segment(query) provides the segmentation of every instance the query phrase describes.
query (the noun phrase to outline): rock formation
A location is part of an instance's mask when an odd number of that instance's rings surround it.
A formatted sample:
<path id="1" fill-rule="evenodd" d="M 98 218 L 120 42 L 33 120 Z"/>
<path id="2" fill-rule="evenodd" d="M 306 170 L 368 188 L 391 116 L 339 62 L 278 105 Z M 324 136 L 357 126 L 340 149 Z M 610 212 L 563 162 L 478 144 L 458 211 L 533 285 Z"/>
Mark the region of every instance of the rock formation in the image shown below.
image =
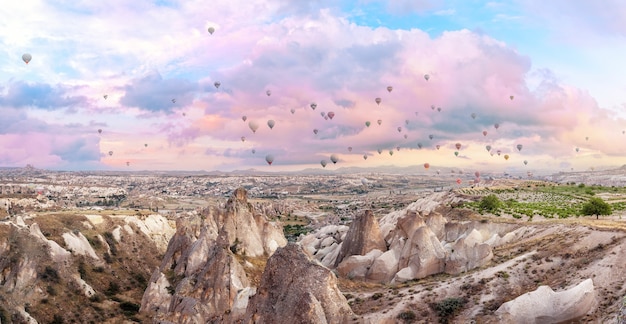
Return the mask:
<path id="1" fill-rule="evenodd" d="M 335 261 L 335 267 L 337 267 L 344 258 L 353 255 L 364 255 L 375 249 L 382 251 L 386 250 L 386 244 L 381 234 L 378 223 L 371 210 L 366 210 L 364 214 L 358 215 L 351 224 Z"/>
<path id="2" fill-rule="evenodd" d="M 291 243 L 277 251 L 268 261 L 256 295 L 251 298 L 245 317 L 245 323 L 347 323 L 354 315 L 345 298 L 337 287 L 336 277 L 330 270 L 314 261 L 308 256 L 300 245 Z"/>
<path id="3" fill-rule="evenodd" d="M 510 323 L 558 323 L 574 321 L 582 317 L 594 309 L 597 305 L 596 294 L 592 279 L 587 279 L 576 286 L 561 292 L 555 292 L 548 286 L 541 286 L 534 291 L 529 292 L 501 305 L 496 312 L 500 321 Z"/>

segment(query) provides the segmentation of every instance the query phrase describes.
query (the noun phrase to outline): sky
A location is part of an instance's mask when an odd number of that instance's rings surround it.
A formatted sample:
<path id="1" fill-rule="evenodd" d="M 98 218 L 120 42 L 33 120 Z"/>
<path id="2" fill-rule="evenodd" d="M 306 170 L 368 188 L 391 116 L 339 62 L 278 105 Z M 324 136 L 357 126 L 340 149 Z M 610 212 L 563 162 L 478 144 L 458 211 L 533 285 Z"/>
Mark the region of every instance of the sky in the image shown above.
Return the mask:
<path id="1" fill-rule="evenodd" d="M 90 1 L 86 0 L 27 0 L 5 3 L 0 9 L 0 167 L 21 167 L 30 164 L 38 168 L 57 170 L 240 170 L 287 171 L 314 168 L 333 170 L 343 167 L 416 166 L 416 172 L 446 167 L 485 172 L 520 171 L 545 172 L 593 170 L 626 165 L 626 41 L 626 3 L 622 1 L 540 0 L 481 1 L 463 0 L 313 0 L 309 1 L 213 0 L 133 0 Z M 26 64 L 22 54 L 30 54 L 31 60 Z M 265 159 L 274 157 L 270 166 Z"/>

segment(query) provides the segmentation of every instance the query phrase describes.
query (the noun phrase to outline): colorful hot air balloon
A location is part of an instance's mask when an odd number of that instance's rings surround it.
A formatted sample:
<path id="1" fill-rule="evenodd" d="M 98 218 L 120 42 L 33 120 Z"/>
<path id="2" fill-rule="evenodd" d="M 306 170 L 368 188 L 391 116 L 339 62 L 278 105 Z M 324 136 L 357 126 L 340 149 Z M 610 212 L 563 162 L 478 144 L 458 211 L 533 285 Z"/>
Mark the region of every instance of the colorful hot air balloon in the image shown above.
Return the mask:
<path id="1" fill-rule="evenodd" d="M 271 90 L 266 90 L 266 94 L 267 96 L 271 96 Z"/>
<path id="2" fill-rule="evenodd" d="M 32 57 L 31 54 L 26 53 L 22 55 L 22 60 L 27 64 L 31 61 Z"/>
<path id="3" fill-rule="evenodd" d="M 456 150 L 454 153 L 455 156 L 458 156 L 459 154 L 458 150 L 457 152 Z"/>
<path id="4" fill-rule="evenodd" d="M 525 160 L 523 161 L 524 165 L 527 165 L 529 163 L 527 162 L 529 161 Z"/>
<path id="5" fill-rule="evenodd" d="M 485 129 L 482 133 L 485 137 L 488 133 Z"/>
<path id="6" fill-rule="evenodd" d="M 365 153 L 363 156 L 364 161 L 365 159 L 366 161 L 368 157 Z"/>
<path id="7" fill-rule="evenodd" d="M 352 147 L 348 147 L 348 151 L 351 152 L 352 152 L 353 148 Z"/>
<path id="8" fill-rule="evenodd" d="M 370 121 L 366 121 L 365 123 L 366 127 L 370 127 L 371 124 Z"/>
<path id="9" fill-rule="evenodd" d="M 380 125 L 382 124 L 382 120 L 380 118 L 378 121 L 377 119 L 377 124 Z"/>
<path id="10" fill-rule="evenodd" d="M 106 100 L 108 97 L 108 95 L 106 94 L 102 97 Z"/>
<path id="11" fill-rule="evenodd" d="M 430 77 L 429 74 L 425 74 L 424 77 L 426 81 L 428 81 Z"/>
<path id="12" fill-rule="evenodd" d="M 273 128 L 275 125 L 275 121 L 273 120 L 269 120 L 268 119 L 267 124 L 270 129 L 274 129 Z"/>
<path id="13" fill-rule="evenodd" d="M 407 139 L 408 138 L 408 134 L 404 134 L 404 139 Z"/>
<path id="14" fill-rule="evenodd" d="M 259 124 L 255 121 L 251 121 L 248 123 L 249 127 L 253 132 L 254 133 L 256 132 L 259 126 Z"/>
<path id="15" fill-rule="evenodd" d="M 402 127 L 397 127 L 397 131 L 400 132 L 402 131 Z"/>
<path id="16" fill-rule="evenodd" d="M 313 109 L 311 110 L 315 110 L 317 106 L 318 105 L 314 102 L 310 104 L 310 107 Z"/>
<path id="17" fill-rule="evenodd" d="M 102 133 L 102 129 L 99 129 L 97 130 L 100 135 Z"/>
<path id="18" fill-rule="evenodd" d="M 320 112 L 320 115 L 323 117 L 327 116 L 326 115 L 326 113 L 324 112 Z"/>
<path id="19" fill-rule="evenodd" d="M 423 165 L 425 169 L 429 169 L 430 166 L 429 163 L 424 163 L 424 165 Z"/>
<path id="20" fill-rule="evenodd" d="M 461 146 L 462 146 L 461 143 L 456 143 L 455 146 L 457 150 L 460 150 Z"/>
<path id="21" fill-rule="evenodd" d="M 423 146 L 422 143 L 418 143 L 417 145 L 420 150 Z"/>
<path id="22" fill-rule="evenodd" d="M 219 81 L 215 81 L 217 82 L 214 82 L 214 86 L 218 89 L 220 87 L 221 83 Z"/>
<path id="23" fill-rule="evenodd" d="M 291 108 L 290 111 L 293 115 L 295 113 L 295 109 L 293 108 Z"/>
<path id="24" fill-rule="evenodd" d="M 574 151 L 579 152 L 579 148 L 578 147 L 574 149 L 576 150 Z"/>
<path id="25" fill-rule="evenodd" d="M 440 145 L 436 145 L 436 149 L 439 150 L 440 149 Z"/>
<path id="26" fill-rule="evenodd" d="M 401 149 L 400 146 L 397 146 L 396 149 L 398 151 Z"/>
<path id="27" fill-rule="evenodd" d="M 390 157 L 391 156 L 394 154 L 393 150 L 390 150 L 389 153 Z"/>
<path id="28" fill-rule="evenodd" d="M 321 160 L 320 163 L 322 166 L 323 167 L 325 168 L 326 164 L 327 166 L 327 161 L 325 160 Z"/>
<path id="29" fill-rule="evenodd" d="M 255 154 L 257 152 L 255 151 L 257 150 L 253 149 L 251 150 L 252 154 Z"/>
<path id="30" fill-rule="evenodd" d="M 437 107 L 437 111 L 440 112 L 441 112 L 442 108 L 441 110 L 441 107 Z"/>
<path id="31" fill-rule="evenodd" d="M 456 182 L 459 186 L 462 182 L 463 181 L 459 178 L 458 179 L 457 177 Z"/>
<path id="32" fill-rule="evenodd" d="M 315 129 L 313 130 L 314 134 L 318 134 L 318 129 Z"/>
<path id="33" fill-rule="evenodd" d="M 514 98 L 514 97 L 512 94 L 509 98 L 511 99 L 509 100 L 513 100 Z"/>
<path id="34" fill-rule="evenodd" d="M 497 150 L 497 152 L 496 152 L 499 157 L 501 154 L 501 150 Z"/>
<path id="35" fill-rule="evenodd" d="M 387 86 L 387 91 L 390 93 L 393 89 L 393 87 L 391 86 Z"/>
<path id="36" fill-rule="evenodd" d="M 110 157 L 111 156 L 113 155 L 113 151 L 109 151 L 108 153 Z"/>
<path id="37" fill-rule="evenodd" d="M 431 141 L 434 137 L 435 136 L 431 134 L 428 136 Z"/>
<path id="38" fill-rule="evenodd" d="M 245 122 L 247 119 L 247 115 L 246 117 L 245 115 L 240 118 Z"/>
<path id="39" fill-rule="evenodd" d="M 516 147 L 518 150 L 518 151 L 522 151 L 521 150 L 523 147 L 523 145 L 521 144 L 517 144 Z"/>
<path id="40" fill-rule="evenodd" d="M 171 99 L 172 103 L 176 103 L 176 99 L 172 99 L 172 101 Z"/>
<path id="41" fill-rule="evenodd" d="M 375 101 L 377 104 L 378 105 L 381 103 L 382 99 L 378 97 L 374 99 L 376 100 Z"/>
<path id="42" fill-rule="evenodd" d="M 330 157 L 331 162 L 334 164 L 336 164 L 338 161 L 338 156 L 336 154 L 332 154 Z"/>
<path id="43" fill-rule="evenodd" d="M 435 110 L 436 106 L 435 108 L 435 105 L 431 105 L 430 108 L 431 106 L 431 110 Z"/>
<path id="44" fill-rule="evenodd" d="M 505 160 L 508 160 L 509 159 L 509 155 L 505 154 L 504 157 Z"/>
<path id="45" fill-rule="evenodd" d="M 328 112 L 327 116 L 332 120 L 335 115 L 335 113 L 331 111 L 332 112 Z"/>
<path id="46" fill-rule="evenodd" d="M 377 151 L 380 155 L 382 153 L 382 149 L 377 149 Z"/>
<path id="47" fill-rule="evenodd" d="M 210 27 L 209 26 L 208 31 L 211 35 L 214 33 L 215 29 L 214 27 Z"/>
<path id="48" fill-rule="evenodd" d="M 242 136 L 241 139 L 242 142 L 245 142 L 246 139 L 245 136 Z"/>
<path id="49" fill-rule="evenodd" d="M 272 164 L 274 160 L 274 156 L 270 154 L 267 154 L 265 158 L 266 162 L 270 165 Z"/>
<path id="50" fill-rule="evenodd" d="M 491 149 L 492 147 L 490 145 L 486 145 L 485 147 L 488 152 L 492 150 Z"/>
<path id="51" fill-rule="evenodd" d="M 501 126 L 497 123 L 495 123 L 494 126 L 494 127 L 496 130 Z"/>
<path id="52" fill-rule="evenodd" d="M 480 176 L 480 172 L 478 171 L 477 170 L 474 174 L 476 178 L 479 178 Z"/>

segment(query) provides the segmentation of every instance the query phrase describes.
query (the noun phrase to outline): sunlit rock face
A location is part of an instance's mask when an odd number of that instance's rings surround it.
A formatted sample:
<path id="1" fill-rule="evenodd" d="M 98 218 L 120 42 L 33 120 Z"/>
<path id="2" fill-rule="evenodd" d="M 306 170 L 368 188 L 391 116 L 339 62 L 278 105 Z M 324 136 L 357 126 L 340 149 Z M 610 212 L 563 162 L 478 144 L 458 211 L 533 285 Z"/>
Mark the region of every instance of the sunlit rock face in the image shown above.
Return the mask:
<path id="1" fill-rule="evenodd" d="M 495 313 L 502 322 L 513 323 L 560 323 L 572 321 L 579 319 L 588 313 L 594 310 L 597 305 L 596 293 L 592 279 L 586 279 L 576 286 L 564 291 L 559 292 L 555 292 L 548 286 L 540 286 L 535 291 L 529 292 L 501 305 Z"/>
<path id="2" fill-rule="evenodd" d="M 383 238 L 378 225 L 378 222 L 371 211 L 367 210 L 364 214 L 358 215 L 351 224 L 341 248 L 335 260 L 335 268 L 339 265 L 344 258 L 354 255 L 364 255 L 375 249 L 382 251 L 386 250 L 386 244 Z"/>
<path id="3" fill-rule="evenodd" d="M 335 275 L 328 269 L 312 259 L 299 244 L 290 243 L 286 246 L 277 250 L 268 261 L 256 295 L 252 297 L 248 306 L 244 323 L 347 323 L 354 315 L 342 293 L 338 289 Z"/>

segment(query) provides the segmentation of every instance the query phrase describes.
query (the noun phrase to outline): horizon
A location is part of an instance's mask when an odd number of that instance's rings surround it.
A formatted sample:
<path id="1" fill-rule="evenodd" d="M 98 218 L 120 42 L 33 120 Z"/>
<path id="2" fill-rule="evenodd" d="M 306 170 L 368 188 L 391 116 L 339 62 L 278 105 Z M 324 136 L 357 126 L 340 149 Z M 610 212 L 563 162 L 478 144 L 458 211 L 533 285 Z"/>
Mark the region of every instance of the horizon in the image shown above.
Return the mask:
<path id="1" fill-rule="evenodd" d="M 626 25 L 608 23 L 626 20 L 626 4 L 614 2 L 602 5 L 559 0 L 548 3 L 537 1 L 446 2 L 435 0 L 275 2 L 261 1 L 216 1 L 208 8 L 198 1 L 136 1 L 132 3 L 56 5 L 36 0 L 6 4 L 0 15 L 0 40 L 6 53 L 0 58 L 0 102 L 0 167 L 22 167 L 28 164 L 50 171 L 227 172 L 255 169 L 261 172 L 297 172 L 312 168 L 332 172 L 342 168 L 417 167 L 416 173 L 427 173 L 423 165 L 480 172 L 551 173 L 619 168 L 626 164 L 626 103 L 622 79 L 626 66 L 618 64 L 626 54 Z M 267 155 L 274 157 L 270 166 L 266 161 Z"/>

